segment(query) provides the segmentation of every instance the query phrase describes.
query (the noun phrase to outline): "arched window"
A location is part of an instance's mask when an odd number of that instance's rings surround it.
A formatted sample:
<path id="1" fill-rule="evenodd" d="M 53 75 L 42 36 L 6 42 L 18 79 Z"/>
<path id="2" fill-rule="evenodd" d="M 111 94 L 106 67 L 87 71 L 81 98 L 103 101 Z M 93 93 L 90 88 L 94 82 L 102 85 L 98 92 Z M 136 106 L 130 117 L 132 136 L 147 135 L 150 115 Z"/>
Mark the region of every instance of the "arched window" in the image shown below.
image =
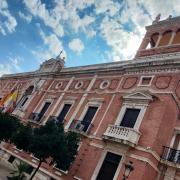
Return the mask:
<path id="1" fill-rule="evenodd" d="M 32 93 L 34 89 L 34 86 L 30 86 L 25 92 L 19 103 L 19 107 L 23 107 L 27 102 L 28 101 L 30 96 Z"/>
<path id="2" fill-rule="evenodd" d="M 151 48 L 156 46 L 157 41 L 159 36 L 159 33 L 154 33 L 151 37 L 150 42 Z"/>
<path id="3" fill-rule="evenodd" d="M 180 44 L 180 29 L 177 30 L 179 31 L 177 31 L 175 36 L 174 37 L 172 44 Z"/>
<path id="4" fill-rule="evenodd" d="M 165 31 L 167 32 L 163 33 L 163 35 L 160 41 L 158 46 L 164 46 L 168 45 L 169 42 L 172 34 L 172 33 L 171 29 L 170 31 Z"/>
<path id="5" fill-rule="evenodd" d="M 159 33 L 154 33 L 150 38 L 149 42 L 146 47 L 146 49 L 149 49 L 155 47 L 159 36 Z"/>

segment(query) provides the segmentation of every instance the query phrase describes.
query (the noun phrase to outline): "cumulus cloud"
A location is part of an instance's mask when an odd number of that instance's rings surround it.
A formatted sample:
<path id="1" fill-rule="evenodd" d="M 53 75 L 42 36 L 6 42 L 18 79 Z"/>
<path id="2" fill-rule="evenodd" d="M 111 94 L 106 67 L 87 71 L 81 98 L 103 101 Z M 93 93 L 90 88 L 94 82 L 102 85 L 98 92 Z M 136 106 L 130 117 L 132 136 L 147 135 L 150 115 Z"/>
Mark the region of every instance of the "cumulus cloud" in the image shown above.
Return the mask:
<path id="1" fill-rule="evenodd" d="M 22 70 L 21 67 L 21 63 L 23 62 L 23 58 L 22 58 L 18 56 L 16 57 L 9 57 L 7 58 L 7 62 L 5 63 L 1 63 L 0 66 L 0 76 L 2 76 L 4 74 L 8 74 L 12 73 L 19 72 Z"/>
<path id="2" fill-rule="evenodd" d="M 28 23 L 30 23 L 32 19 L 32 16 L 28 14 L 28 15 L 23 14 L 25 13 L 20 12 L 18 13 L 20 17 L 26 21 Z"/>
<path id="3" fill-rule="evenodd" d="M 31 15 L 42 20 L 46 26 L 50 27 L 53 31 L 52 35 L 44 35 L 41 32 L 41 36 L 44 42 L 48 47 L 48 51 L 43 53 L 48 57 L 54 55 L 58 48 L 57 47 L 62 47 L 62 43 L 58 38 L 66 35 L 71 36 L 74 32 L 74 34 L 83 33 L 90 38 L 94 37 L 97 35 L 104 39 L 107 45 L 110 47 L 111 51 L 108 52 L 108 58 L 115 61 L 123 59 L 132 59 L 136 52 L 145 33 L 145 28 L 143 26 L 150 25 L 155 18 L 157 14 L 162 13 L 162 19 L 166 18 L 170 13 L 174 16 L 180 15 L 179 14 L 180 5 L 179 0 L 170 0 L 172 1 L 164 0 L 127 0 L 123 1 L 105 0 L 76 0 L 72 0 L 64 1 L 54 0 L 53 7 L 47 8 L 45 4 L 42 0 L 24 0 L 24 4 Z M 84 49 L 84 45 L 80 39 L 74 39 L 69 44 L 69 48 L 77 53 L 81 53 Z M 91 13 L 86 13 L 85 9 L 92 6 Z M 52 39 L 54 39 L 56 46 L 51 42 Z M 80 16 L 78 12 L 83 12 L 83 16 Z M 0 27 L 0 31 L 2 31 L 1 26 Z M 52 47 L 55 49 L 52 51 Z"/>
<path id="4" fill-rule="evenodd" d="M 59 39 L 56 34 L 52 33 L 48 35 L 44 33 L 40 27 L 39 26 L 39 31 L 40 37 L 41 37 L 43 41 L 46 46 L 46 49 L 42 50 L 43 49 L 37 49 L 37 51 L 34 51 L 33 49 L 32 53 L 38 57 L 40 62 L 43 62 L 41 61 L 46 60 L 57 56 L 63 49 L 62 43 Z M 66 53 L 67 52 L 63 51 L 63 56 L 66 57 Z"/>
<path id="5" fill-rule="evenodd" d="M 98 1 L 95 3 L 96 11 L 97 14 L 104 13 L 106 13 L 110 15 L 110 16 L 114 16 L 120 9 L 120 4 L 111 0 L 101 0 L 99 1 Z"/>
<path id="6" fill-rule="evenodd" d="M 12 72 L 11 69 L 12 71 L 11 66 L 10 64 L 0 64 L 0 77 L 4 74 L 9 74 Z"/>
<path id="7" fill-rule="evenodd" d="M 10 62 L 12 68 L 14 68 L 14 70 L 18 72 L 21 71 L 21 64 L 24 60 L 24 59 L 18 56 L 16 57 L 10 57 L 8 58 Z"/>
<path id="8" fill-rule="evenodd" d="M 8 5 L 6 0 L 0 0 L 0 33 L 4 34 L 2 35 L 7 35 L 8 33 L 12 33 L 14 32 L 17 25 L 17 21 L 16 21 L 15 17 L 12 16 L 8 9 Z"/>
<path id="9" fill-rule="evenodd" d="M 59 15 L 54 13 L 47 10 L 45 4 L 43 3 L 39 0 L 24 0 L 24 3 L 28 9 L 30 13 L 34 16 L 36 16 L 43 20 L 44 24 L 48 26 L 53 29 L 54 33 L 58 36 L 60 37 L 64 35 L 64 30 L 62 25 L 61 24 L 60 19 L 61 19 Z"/>
<path id="10" fill-rule="evenodd" d="M 75 38 L 77 39 L 73 39 L 69 44 L 69 48 L 73 51 L 79 54 L 84 50 L 84 46 L 83 42 L 79 39 Z"/>

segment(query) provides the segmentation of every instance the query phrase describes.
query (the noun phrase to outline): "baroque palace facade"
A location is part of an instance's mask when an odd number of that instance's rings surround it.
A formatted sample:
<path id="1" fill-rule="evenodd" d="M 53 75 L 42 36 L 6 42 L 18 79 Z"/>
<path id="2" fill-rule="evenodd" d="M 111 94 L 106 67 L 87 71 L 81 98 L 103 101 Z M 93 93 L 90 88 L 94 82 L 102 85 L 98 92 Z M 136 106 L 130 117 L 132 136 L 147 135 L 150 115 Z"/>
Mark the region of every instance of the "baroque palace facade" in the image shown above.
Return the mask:
<path id="1" fill-rule="evenodd" d="M 65 130 L 73 130 L 81 134 L 81 138 L 76 159 L 66 173 L 52 165 L 43 164 L 35 179 L 46 180 L 52 179 L 79 180 L 119 180 L 123 179 L 124 167 L 125 163 L 132 161 L 134 168 L 128 179 L 133 180 L 176 180 L 180 179 L 180 17 L 170 18 L 161 21 L 157 18 L 152 25 L 146 27 L 147 32 L 135 57 L 133 60 L 77 67 L 64 68 L 64 60 L 59 57 L 45 61 L 38 70 L 33 72 L 5 75 L 0 78 L 0 98 L 17 87 L 19 88 L 18 104 L 13 114 L 18 116 L 24 122 L 30 122 L 36 125 L 43 125 L 49 120 L 53 118 L 64 123 Z M 38 159 L 32 155 L 26 154 L 12 145 L 4 144 L 2 148 L 1 158 L 5 159 L 12 163 L 16 160 L 23 160 L 35 168 L 38 163 Z"/>

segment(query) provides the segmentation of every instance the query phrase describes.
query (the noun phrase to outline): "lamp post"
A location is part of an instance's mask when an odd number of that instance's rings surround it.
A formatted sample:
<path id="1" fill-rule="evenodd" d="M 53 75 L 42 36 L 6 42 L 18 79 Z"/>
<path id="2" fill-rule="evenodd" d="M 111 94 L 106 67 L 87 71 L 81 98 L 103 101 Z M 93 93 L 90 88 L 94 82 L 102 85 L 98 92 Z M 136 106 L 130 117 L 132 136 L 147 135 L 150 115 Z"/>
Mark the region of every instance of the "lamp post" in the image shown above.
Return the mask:
<path id="1" fill-rule="evenodd" d="M 134 162 L 130 161 L 126 164 L 125 163 L 125 168 L 123 176 L 123 180 L 129 179 L 128 178 L 129 176 L 132 170 L 133 171 L 134 170 L 133 163 Z"/>

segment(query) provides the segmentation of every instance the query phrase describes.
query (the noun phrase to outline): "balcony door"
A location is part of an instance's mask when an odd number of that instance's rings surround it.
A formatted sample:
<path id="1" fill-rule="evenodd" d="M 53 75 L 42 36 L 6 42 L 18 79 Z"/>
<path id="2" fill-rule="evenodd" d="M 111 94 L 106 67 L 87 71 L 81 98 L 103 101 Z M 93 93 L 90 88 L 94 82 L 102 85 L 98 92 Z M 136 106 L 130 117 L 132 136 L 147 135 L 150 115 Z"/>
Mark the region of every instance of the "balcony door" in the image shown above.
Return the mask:
<path id="1" fill-rule="evenodd" d="M 117 170 L 119 164 L 122 157 L 122 156 L 109 152 L 106 155 L 106 156 L 101 167 L 97 177 L 96 180 L 113 180 L 115 174 Z"/>
<path id="2" fill-rule="evenodd" d="M 66 115 L 67 115 L 68 112 L 71 106 L 71 104 L 64 104 L 64 105 L 60 113 L 57 118 L 58 122 L 64 123 L 63 122 L 64 120 Z"/>
<path id="3" fill-rule="evenodd" d="M 42 117 L 43 117 L 45 113 L 48 109 L 51 103 L 49 102 L 45 102 L 45 103 L 38 116 L 38 120 L 40 121 Z"/>
<path id="4" fill-rule="evenodd" d="M 86 113 L 81 123 L 84 127 L 83 130 L 85 132 L 86 132 L 88 128 L 91 123 L 91 122 L 97 111 L 98 107 L 89 106 L 87 111 L 86 112 Z"/>
<path id="5" fill-rule="evenodd" d="M 120 124 L 120 126 L 132 128 L 134 127 L 137 120 L 138 116 L 140 112 L 140 109 L 137 109 L 127 108 L 124 115 L 122 120 Z"/>

